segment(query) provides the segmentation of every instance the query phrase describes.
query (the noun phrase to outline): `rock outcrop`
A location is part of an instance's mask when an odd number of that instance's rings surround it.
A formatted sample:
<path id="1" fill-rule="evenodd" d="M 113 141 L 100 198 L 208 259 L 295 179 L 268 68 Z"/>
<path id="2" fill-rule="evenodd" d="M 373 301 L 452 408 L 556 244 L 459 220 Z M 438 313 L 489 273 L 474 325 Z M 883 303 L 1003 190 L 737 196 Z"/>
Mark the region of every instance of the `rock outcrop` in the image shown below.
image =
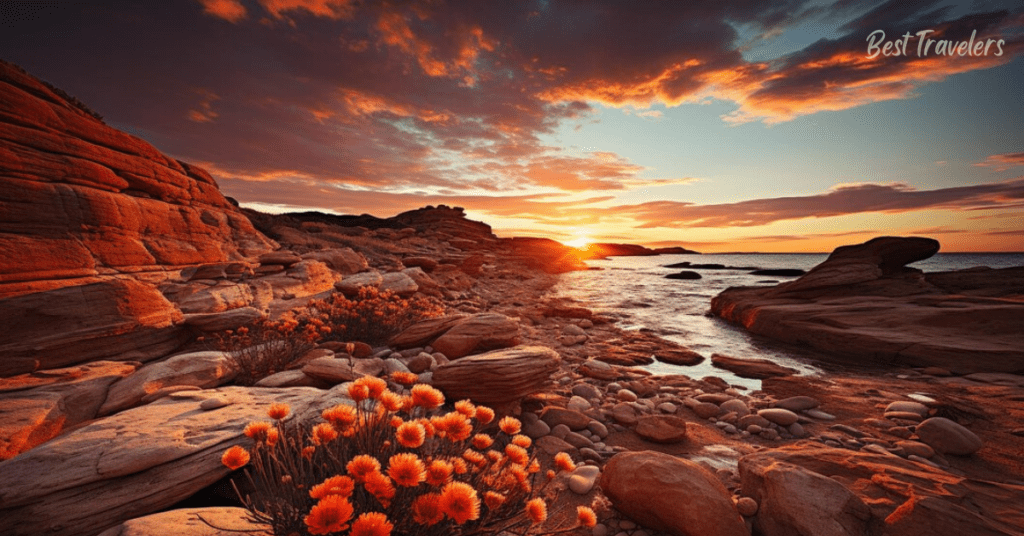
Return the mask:
<path id="1" fill-rule="evenodd" d="M 410 348 L 429 344 L 450 359 L 457 359 L 471 354 L 493 349 L 506 348 L 518 344 L 519 326 L 516 320 L 498 313 L 482 313 L 468 316 L 456 315 L 424 320 L 416 323 L 394 337 L 390 342 L 391 346 L 398 348 Z"/>
<path id="2" fill-rule="evenodd" d="M 272 244 L 254 229 L 246 217 L 222 195 L 213 179 L 202 169 L 167 157 L 145 142 L 107 126 L 62 95 L 11 64 L 0 62 L 0 203 L 4 208 L 0 213 L 0 298 L 91 282 L 97 277 L 119 273 L 157 272 L 192 265 L 238 259 L 269 249 Z"/>
<path id="3" fill-rule="evenodd" d="M 750 454 L 741 458 L 739 464 L 743 495 L 754 498 L 760 505 L 754 524 L 765 536 L 778 536 L 790 534 L 872 536 L 923 535 L 966 535 L 1004 536 L 1024 533 L 1024 514 L 1018 506 L 1024 495 L 1024 487 L 972 479 L 891 455 L 827 448 L 808 443 Z"/>
<path id="4" fill-rule="evenodd" d="M 727 289 L 712 300 L 712 312 L 755 333 L 821 350 L 822 357 L 863 364 L 938 367 L 957 373 L 1024 371 L 1024 351 L 1019 334 L 1024 332 L 1024 267 L 1000 269 L 975 269 L 931 274 L 903 266 L 910 262 L 928 258 L 938 250 L 939 242 L 924 238 L 881 237 L 860 245 L 840 247 L 824 262 L 796 280 L 768 288 L 744 287 Z"/>

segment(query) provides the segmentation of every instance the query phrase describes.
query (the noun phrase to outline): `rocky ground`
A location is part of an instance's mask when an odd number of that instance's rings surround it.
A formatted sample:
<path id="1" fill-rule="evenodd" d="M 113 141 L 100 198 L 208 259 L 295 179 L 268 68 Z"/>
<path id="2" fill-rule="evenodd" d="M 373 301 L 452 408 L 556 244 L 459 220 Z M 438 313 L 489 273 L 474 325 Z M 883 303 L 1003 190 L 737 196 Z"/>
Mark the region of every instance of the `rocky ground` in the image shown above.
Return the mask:
<path id="1" fill-rule="evenodd" d="M 65 96 L 9 65 L 0 64 L 0 155 L 0 187 L 5 229 L 0 247 L 26 254 L 5 256 L 0 278 L 0 379 L 0 535 L 232 535 L 250 528 L 239 508 L 194 507 L 208 499 L 223 502 L 230 472 L 219 459 L 227 447 L 244 444 L 243 427 L 275 403 L 288 403 L 297 419 L 314 418 L 324 408 L 346 400 L 350 380 L 406 370 L 443 390 L 451 401 L 465 396 L 519 417 L 544 463 L 566 451 L 581 465 L 544 489 L 552 505 L 547 530 L 571 524 L 577 505 L 594 505 L 600 524 L 575 535 L 813 535 L 1024 534 L 1024 471 L 1019 458 L 1024 449 L 1024 378 L 1002 370 L 957 370 L 939 367 L 830 368 L 827 376 L 804 377 L 751 356 L 704 356 L 644 332 L 623 331 L 582 304 L 548 294 L 561 271 L 583 267 L 567 247 L 543 239 L 497 239 L 486 224 L 468 221 L 459 208 L 430 207 L 386 219 L 318 215 L 270 216 L 239 209 L 221 195 L 208 175 L 98 121 Z M 364 285 L 439 301 L 446 316 L 414 325 L 383 346 L 325 342 L 253 387 L 233 385 L 239 372 L 230 355 L 209 345 L 209 335 L 286 312 L 334 292 L 350 295 Z M 656 360 L 684 366 L 707 359 L 740 375 L 765 378 L 761 391 L 750 392 L 716 377 L 654 376 L 641 367 Z M 878 275 L 892 269 L 883 254 L 870 265 L 810 272 L 806 281 L 852 273 Z M 754 308 L 778 305 L 758 294 Z"/>

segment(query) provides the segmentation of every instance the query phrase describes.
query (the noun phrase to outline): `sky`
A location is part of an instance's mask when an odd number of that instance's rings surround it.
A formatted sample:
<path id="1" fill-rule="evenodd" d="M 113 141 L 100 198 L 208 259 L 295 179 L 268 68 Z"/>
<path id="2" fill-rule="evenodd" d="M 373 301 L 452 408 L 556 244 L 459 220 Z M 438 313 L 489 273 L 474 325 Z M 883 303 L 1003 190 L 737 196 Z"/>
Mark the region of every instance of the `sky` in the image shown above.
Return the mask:
<path id="1" fill-rule="evenodd" d="M 58 0 L 0 2 L 0 57 L 78 97 L 113 126 L 146 140 L 168 155 L 208 168 L 224 192 L 249 208 L 275 213 L 308 210 L 385 217 L 427 205 L 459 206 L 502 236 L 542 236 L 576 244 L 588 241 L 686 247 L 703 252 L 822 252 L 882 235 L 934 237 L 945 251 L 1024 251 L 1024 7 L 1019 1 L 793 0 L 771 1 L 534 1 L 168 0 L 163 2 Z"/>

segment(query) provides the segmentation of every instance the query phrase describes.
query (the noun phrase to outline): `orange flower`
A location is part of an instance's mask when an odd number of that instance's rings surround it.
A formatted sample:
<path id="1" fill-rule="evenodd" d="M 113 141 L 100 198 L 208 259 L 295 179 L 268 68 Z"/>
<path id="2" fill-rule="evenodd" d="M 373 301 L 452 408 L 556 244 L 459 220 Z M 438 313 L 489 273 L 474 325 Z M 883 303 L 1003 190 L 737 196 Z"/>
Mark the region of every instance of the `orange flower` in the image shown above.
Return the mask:
<path id="1" fill-rule="evenodd" d="M 270 447 L 276 445 L 280 437 L 278 429 L 274 428 L 270 428 L 267 433 L 266 442 Z"/>
<path id="2" fill-rule="evenodd" d="M 435 427 L 445 432 L 449 440 L 456 442 L 463 441 L 469 438 L 472 431 L 472 425 L 468 419 L 463 415 L 456 412 L 446 414 L 435 423 Z"/>
<path id="3" fill-rule="evenodd" d="M 328 534 L 342 531 L 348 528 L 348 522 L 353 513 L 353 508 L 347 499 L 339 495 L 329 495 L 312 507 L 309 514 L 303 519 L 310 533 L 316 535 Z"/>
<path id="4" fill-rule="evenodd" d="M 521 446 L 514 444 L 508 444 L 505 449 L 505 453 L 512 462 L 525 466 L 529 461 L 529 456 L 526 450 Z"/>
<path id="5" fill-rule="evenodd" d="M 273 419 L 280 420 L 286 417 L 290 411 L 290 407 L 286 404 L 280 403 L 275 403 L 270 406 L 268 410 L 268 416 Z"/>
<path id="6" fill-rule="evenodd" d="M 473 437 L 472 442 L 473 446 L 479 450 L 483 450 L 489 447 L 493 444 L 493 439 L 489 435 L 480 433 L 482 434 L 477 434 Z"/>
<path id="7" fill-rule="evenodd" d="M 582 527 L 590 528 L 595 526 L 597 522 L 596 514 L 592 509 L 586 506 L 577 506 L 577 520 Z"/>
<path id="8" fill-rule="evenodd" d="M 427 466 L 426 473 L 426 482 L 433 486 L 440 486 L 446 483 L 451 477 L 454 468 L 453 464 L 443 460 L 434 460 Z"/>
<path id="9" fill-rule="evenodd" d="M 540 498 L 534 498 L 527 502 L 525 510 L 527 515 L 533 523 L 543 523 L 547 518 L 547 514 L 546 503 Z"/>
<path id="10" fill-rule="evenodd" d="M 454 407 L 457 412 L 469 418 L 473 418 L 476 413 L 476 408 L 469 399 L 461 400 L 455 403 Z"/>
<path id="11" fill-rule="evenodd" d="M 521 430 L 521 422 L 517 419 L 511 416 L 506 416 L 499 421 L 499 428 L 508 435 L 513 435 L 518 434 Z"/>
<path id="12" fill-rule="evenodd" d="M 365 385 L 367 388 L 369 397 L 375 399 L 379 398 L 383 392 L 387 391 L 387 384 L 385 380 L 372 376 L 362 376 L 353 382 L 357 385 Z"/>
<path id="13" fill-rule="evenodd" d="M 233 470 L 236 470 L 248 464 L 250 460 L 250 456 L 247 450 L 240 446 L 235 445 L 226 450 L 222 456 L 222 463 L 229 468 Z"/>
<path id="14" fill-rule="evenodd" d="M 353 457 L 346 466 L 349 475 L 357 481 L 364 482 L 367 476 L 375 472 L 379 472 L 381 467 L 378 460 L 368 455 L 363 454 Z"/>
<path id="15" fill-rule="evenodd" d="M 390 412 L 396 412 L 403 408 L 403 397 L 391 391 L 385 391 L 380 394 L 379 399 L 380 402 L 385 409 Z"/>
<path id="16" fill-rule="evenodd" d="M 331 495 L 336 495 L 347 498 L 351 495 L 354 489 L 354 481 L 346 476 L 339 475 L 330 477 L 320 484 L 313 486 L 309 492 L 310 497 L 316 499 L 322 499 Z"/>
<path id="17" fill-rule="evenodd" d="M 546 477 L 550 480 L 555 478 L 556 474 L 555 471 L 551 470 L 548 470 L 546 473 Z"/>
<path id="18" fill-rule="evenodd" d="M 499 507 L 505 502 L 506 498 L 503 494 L 492 491 L 487 491 L 484 495 L 484 502 L 489 509 L 493 510 Z"/>
<path id="19" fill-rule="evenodd" d="M 513 463 L 507 470 L 515 477 L 519 484 L 525 488 L 528 484 L 528 473 L 526 470 L 526 468 L 519 464 Z"/>
<path id="20" fill-rule="evenodd" d="M 567 452 L 560 452 L 555 455 L 554 460 L 556 467 L 561 471 L 565 471 L 567 472 L 575 470 L 576 466 Z"/>
<path id="21" fill-rule="evenodd" d="M 455 458 L 451 460 L 451 462 L 454 468 L 454 474 L 464 474 L 468 472 L 468 467 L 465 460 L 459 458 Z"/>
<path id="22" fill-rule="evenodd" d="M 478 519 L 480 502 L 476 490 L 469 484 L 462 482 L 451 482 L 442 489 L 441 496 L 441 508 L 445 514 L 459 524 Z"/>
<path id="23" fill-rule="evenodd" d="M 414 521 L 422 525 L 431 526 L 443 520 L 444 514 L 441 508 L 441 496 L 437 493 L 428 493 L 419 497 L 412 503 L 413 517 Z"/>
<path id="24" fill-rule="evenodd" d="M 406 422 L 397 427 L 396 434 L 396 438 L 399 444 L 407 448 L 418 448 L 424 444 L 426 432 L 423 426 L 416 422 Z"/>
<path id="25" fill-rule="evenodd" d="M 512 439 L 512 443 L 519 446 L 523 448 L 530 448 L 532 444 L 532 440 L 527 436 L 520 434 L 516 434 Z"/>
<path id="26" fill-rule="evenodd" d="M 478 421 L 482 424 L 487 424 L 492 421 L 495 415 L 493 410 L 491 408 L 483 406 L 477 406 L 476 411 L 476 417 Z"/>
<path id="27" fill-rule="evenodd" d="M 427 437 L 434 437 L 436 433 L 436 430 L 432 423 L 430 419 L 424 418 L 420 418 L 416 421 L 423 426 Z"/>
<path id="28" fill-rule="evenodd" d="M 389 423 L 390 425 L 395 428 L 399 428 L 404 422 L 404 420 L 400 417 L 396 415 L 394 415 L 390 418 Z"/>
<path id="29" fill-rule="evenodd" d="M 377 512 L 368 512 L 360 515 L 353 524 L 349 536 L 390 536 L 393 526 L 385 514 Z"/>
<path id="30" fill-rule="evenodd" d="M 488 459 L 493 463 L 499 463 L 504 457 L 501 452 L 491 449 L 485 453 Z"/>
<path id="31" fill-rule="evenodd" d="M 311 459 L 315 451 L 315 447 L 313 446 L 308 446 L 303 448 L 301 455 L 305 458 L 307 459 Z"/>
<path id="32" fill-rule="evenodd" d="M 395 382 L 401 385 L 408 386 L 412 385 L 418 381 L 418 377 L 415 373 L 400 371 L 396 371 L 391 374 L 391 379 Z"/>
<path id="33" fill-rule="evenodd" d="M 540 470 L 540 465 L 537 459 L 533 459 L 527 469 L 530 474 L 538 473 Z"/>
<path id="34" fill-rule="evenodd" d="M 248 423 L 243 432 L 246 436 L 256 441 L 262 441 L 266 439 L 270 429 L 271 429 L 271 423 L 264 421 L 254 421 L 249 423 Z"/>
<path id="35" fill-rule="evenodd" d="M 331 424 L 327 423 L 320 423 L 315 425 L 312 431 L 311 441 L 316 445 L 321 445 L 329 442 L 337 438 L 338 434 Z"/>
<path id="36" fill-rule="evenodd" d="M 441 406 L 444 402 L 444 395 L 438 390 L 428 385 L 422 384 L 418 384 L 413 386 L 411 390 L 412 402 L 414 406 L 422 407 L 426 409 L 432 409 Z"/>
<path id="37" fill-rule="evenodd" d="M 349 426 L 355 422 L 357 417 L 357 412 L 355 407 L 345 404 L 339 404 L 327 409 L 322 412 L 322 417 L 333 424 L 337 427 L 342 428 Z"/>
<path id="38" fill-rule="evenodd" d="M 369 398 L 370 394 L 369 388 L 365 385 L 357 383 L 349 384 L 348 391 L 349 396 L 354 402 L 358 403 Z"/>
<path id="39" fill-rule="evenodd" d="M 472 463 L 476 465 L 482 465 L 485 461 L 484 455 L 478 452 L 466 449 L 462 456 L 467 462 Z"/>
<path id="40" fill-rule="evenodd" d="M 390 506 L 391 500 L 395 497 L 396 491 L 390 478 L 379 472 L 375 472 L 367 475 L 364 482 L 364 486 L 366 490 L 376 497 L 379 502 L 386 508 Z"/>
<path id="41" fill-rule="evenodd" d="M 418 485 L 426 479 L 426 467 L 416 454 L 410 453 L 401 453 L 393 456 L 389 459 L 388 474 L 399 486 L 409 487 L 413 487 Z"/>

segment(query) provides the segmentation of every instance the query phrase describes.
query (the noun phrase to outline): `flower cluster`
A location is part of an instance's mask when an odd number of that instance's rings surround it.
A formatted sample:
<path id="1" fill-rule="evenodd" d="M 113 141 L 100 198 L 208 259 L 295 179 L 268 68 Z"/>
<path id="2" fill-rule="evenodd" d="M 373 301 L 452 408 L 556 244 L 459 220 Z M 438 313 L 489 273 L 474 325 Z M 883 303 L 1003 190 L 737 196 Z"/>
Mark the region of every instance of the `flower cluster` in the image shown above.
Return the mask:
<path id="1" fill-rule="evenodd" d="M 348 394 L 355 404 L 340 404 L 321 411 L 322 422 L 304 424 L 288 418 L 288 407 L 274 405 L 268 413 L 274 422 L 254 421 L 245 428 L 245 435 L 255 443 L 250 450 L 235 445 L 225 452 L 221 461 L 232 470 L 245 467 L 251 491 L 242 498 L 255 520 L 269 525 L 275 535 L 338 534 L 376 536 L 433 535 L 479 535 L 519 530 L 525 533 L 539 528 L 548 518 L 548 505 L 538 496 L 541 464 L 530 452 L 532 441 L 520 433 L 521 422 L 511 416 L 499 420 L 495 431 L 487 427 L 495 418 L 494 411 L 466 400 L 455 402 L 453 411 L 443 412 L 444 395 L 435 388 L 420 384 L 392 391 L 384 379 L 364 377 L 348 385 Z M 545 534 L 592 526 L 597 522 L 592 509 L 579 507 L 576 525 L 567 529 L 548 530 Z M 563 452 L 554 460 L 558 470 L 571 470 L 572 460 Z"/>
<path id="2" fill-rule="evenodd" d="M 238 372 L 237 383 L 243 385 L 251 385 L 260 379 L 274 373 L 282 371 L 304 353 L 311 349 L 330 329 L 322 320 L 301 315 L 290 314 L 278 320 L 258 319 L 249 325 L 215 334 L 213 338 L 214 347 L 231 355 Z"/>
<path id="3" fill-rule="evenodd" d="M 419 320 L 444 315 L 444 308 L 435 301 L 425 297 L 402 298 L 389 291 L 381 291 L 373 287 L 366 286 L 361 288 L 356 296 L 350 299 L 339 293 L 335 293 L 328 299 L 311 301 L 307 306 L 313 316 L 321 318 L 331 329 L 330 334 L 324 337 L 329 340 L 348 341 L 360 341 L 373 345 L 386 343 L 390 338 L 405 328 Z"/>

